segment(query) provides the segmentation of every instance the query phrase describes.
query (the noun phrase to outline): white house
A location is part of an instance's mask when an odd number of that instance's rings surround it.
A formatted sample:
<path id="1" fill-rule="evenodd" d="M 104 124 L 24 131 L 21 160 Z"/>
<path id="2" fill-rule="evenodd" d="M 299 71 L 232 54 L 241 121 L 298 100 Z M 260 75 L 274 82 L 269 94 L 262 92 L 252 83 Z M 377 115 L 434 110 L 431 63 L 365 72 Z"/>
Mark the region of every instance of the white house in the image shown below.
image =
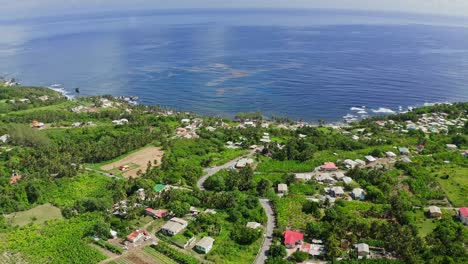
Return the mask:
<path id="1" fill-rule="evenodd" d="M 0 142 L 5 143 L 9 140 L 10 136 L 7 134 L 4 135 L 0 137 Z"/>
<path id="2" fill-rule="evenodd" d="M 338 186 L 336 187 L 334 187 L 330 189 L 330 193 L 334 196 L 335 196 L 335 197 L 344 195 L 345 192 L 344 191 L 342 187 Z"/>
<path id="3" fill-rule="evenodd" d="M 277 189 L 278 189 L 278 193 L 287 193 L 288 189 L 288 188 L 287 184 L 286 184 L 280 183 L 282 184 L 278 184 Z"/>
<path id="4" fill-rule="evenodd" d="M 368 163 L 372 163 L 376 161 L 376 160 L 373 156 L 369 155 L 365 156 L 365 158 L 367 162 Z"/>
<path id="5" fill-rule="evenodd" d="M 359 188 L 354 188 L 352 191 L 352 195 L 353 199 L 358 200 L 364 200 L 365 198 L 365 194 L 363 189 Z"/>
<path id="6" fill-rule="evenodd" d="M 262 226 L 261 225 L 261 224 L 257 222 L 248 222 L 246 225 L 246 227 L 253 228 L 251 229 L 256 229 Z"/>
<path id="7" fill-rule="evenodd" d="M 388 152 L 385 152 L 386 157 L 389 158 L 395 158 L 396 156 L 396 154 L 395 153 L 391 151 L 386 151 Z"/>
<path id="8" fill-rule="evenodd" d="M 173 236 L 179 233 L 183 230 L 188 226 L 188 222 L 182 219 L 174 217 L 175 218 L 170 219 L 161 229 L 162 232 L 168 235 L 169 235 Z"/>
<path id="9" fill-rule="evenodd" d="M 215 240 L 213 238 L 209 237 L 203 237 L 197 244 L 196 242 L 195 248 L 196 250 L 205 254 L 207 254 L 212 248 Z"/>
<path id="10" fill-rule="evenodd" d="M 442 216 L 442 212 L 440 208 L 436 206 L 429 206 L 428 211 L 430 217 L 433 218 L 441 218 Z"/>
<path id="11" fill-rule="evenodd" d="M 354 168 L 354 167 L 359 165 L 358 163 L 350 159 L 345 159 L 343 163 L 346 167 L 352 169 L 350 168 Z"/>
<path id="12" fill-rule="evenodd" d="M 346 185 L 348 185 L 353 181 L 352 178 L 348 177 L 343 177 L 342 180 Z"/>
<path id="13" fill-rule="evenodd" d="M 398 149 L 399 153 L 402 155 L 410 155 L 410 152 L 408 148 L 401 147 L 399 148 Z"/>
<path id="14" fill-rule="evenodd" d="M 453 144 L 446 144 L 446 148 L 450 150 L 456 150 L 458 148 L 457 145 Z"/>

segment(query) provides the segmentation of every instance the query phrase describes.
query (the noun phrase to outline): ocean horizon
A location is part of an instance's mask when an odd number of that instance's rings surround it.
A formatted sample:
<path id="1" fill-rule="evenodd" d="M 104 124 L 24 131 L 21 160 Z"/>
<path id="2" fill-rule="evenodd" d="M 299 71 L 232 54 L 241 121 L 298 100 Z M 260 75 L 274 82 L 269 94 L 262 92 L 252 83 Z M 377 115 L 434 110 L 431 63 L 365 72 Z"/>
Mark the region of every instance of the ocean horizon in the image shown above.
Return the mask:
<path id="1" fill-rule="evenodd" d="M 75 88 L 80 87 L 80 96 L 111 94 L 117 96 L 138 96 L 141 103 L 162 106 L 209 115 L 232 117 L 239 112 L 259 111 L 268 116 L 285 116 L 314 123 L 320 119 L 329 122 L 339 122 L 345 115 L 360 117 L 401 112 L 413 107 L 434 103 L 468 101 L 468 27 L 464 18 L 373 12 L 324 10 L 256 10 L 187 10 L 180 12 L 158 11 L 134 12 L 130 14 L 100 15 L 77 17 L 40 18 L 17 21 L 0 21 L 0 76 L 19 79 L 23 85 L 47 86 L 60 83 L 68 94 L 73 95 Z"/>

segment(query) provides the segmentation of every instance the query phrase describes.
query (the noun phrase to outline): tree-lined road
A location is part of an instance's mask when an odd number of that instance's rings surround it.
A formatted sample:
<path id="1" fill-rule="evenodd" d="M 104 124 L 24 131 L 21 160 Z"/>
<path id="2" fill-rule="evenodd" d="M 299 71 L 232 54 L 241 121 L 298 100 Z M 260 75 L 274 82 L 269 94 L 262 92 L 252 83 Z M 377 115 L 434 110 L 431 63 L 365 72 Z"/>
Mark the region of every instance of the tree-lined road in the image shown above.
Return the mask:
<path id="1" fill-rule="evenodd" d="M 260 199 L 261 206 L 262 206 L 268 218 L 266 227 L 265 228 L 265 237 L 261 248 L 254 262 L 254 264 L 263 264 L 267 258 L 268 251 L 272 243 L 273 230 L 275 226 L 275 217 L 273 209 L 269 200 L 267 199 Z"/>

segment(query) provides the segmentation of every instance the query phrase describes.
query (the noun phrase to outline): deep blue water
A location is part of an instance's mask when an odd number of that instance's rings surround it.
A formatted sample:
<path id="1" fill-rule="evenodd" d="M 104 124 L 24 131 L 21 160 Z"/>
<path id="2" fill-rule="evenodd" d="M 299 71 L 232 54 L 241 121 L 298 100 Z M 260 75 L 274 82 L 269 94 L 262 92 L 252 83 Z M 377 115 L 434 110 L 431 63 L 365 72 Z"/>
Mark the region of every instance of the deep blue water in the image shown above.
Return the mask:
<path id="1" fill-rule="evenodd" d="M 274 10 L 226 11 L 209 11 L 161 12 L 80 18 L 42 19 L 0 23 L 0 74 L 19 78 L 23 84 L 47 86 L 54 83 L 62 84 L 70 92 L 80 86 L 82 95 L 110 94 L 139 96 L 142 103 L 155 104 L 212 115 L 232 116 L 239 111 L 261 111 L 269 115 L 288 116 L 313 121 L 320 119 L 339 121 L 354 106 L 366 106 L 366 111 L 372 114 L 372 109 L 386 108 L 398 111 L 399 106 L 407 107 L 436 102 L 468 101 L 468 28 L 462 26 L 463 22 L 442 18 L 392 14 L 354 12 Z"/>

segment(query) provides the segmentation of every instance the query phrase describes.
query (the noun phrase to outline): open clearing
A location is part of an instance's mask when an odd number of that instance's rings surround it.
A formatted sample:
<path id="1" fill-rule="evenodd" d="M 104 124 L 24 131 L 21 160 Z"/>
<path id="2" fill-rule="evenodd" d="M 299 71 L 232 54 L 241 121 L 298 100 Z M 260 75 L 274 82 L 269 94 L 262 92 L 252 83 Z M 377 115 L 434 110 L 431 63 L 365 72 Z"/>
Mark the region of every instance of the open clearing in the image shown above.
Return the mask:
<path id="1" fill-rule="evenodd" d="M 129 178 L 133 178 L 138 177 L 137 174 L 138 170 L 142 170 L 143 173 L 146 172 L 148 161 L 150 161 L 154 167 L 155 166 L 160 165 L 162 157 L 163 157 L 164 153 L 162 149 L 158 147 L 146 147 L 142 149 L 129 155 L 122 159 L 112 163 L 104 165 L 100 169 L 110 172 L 115 172 L 115 170 L 119 170 L 120 166 L 126 165 L 130 166 L 130 169 L 122 174 L 125 177 Z M 154 164 L 154 161 L 157 161 L 157 164 Z"/>
<path id="2" fill-rule="evenodd" d="M 32 222 L 32 223 L 37 224 L 41 224 L 49 220 L 61 219 L 62 217 L 61 210 L 54 206 L 49 203 L 42 205 L 38 206 L 26 211 L 18 212 L 6 215 L 6 220 L 14 226 L 18 225 L 19 226 L 23 226 L 28 224 Z"/>
<path id="3" fill-rule="evenodd" d="M 468 190 L 468 168 L 460 168 L 448 167 L 440 170 L 436 173 L 438 177 L 436 179 L 439 183 L 451 202 L 455 207 L 459 207 L 468 206 L 468 197 L 465 195 Z M 441 177 L 446 175 L 450 176 L 446 179 Z"/>

